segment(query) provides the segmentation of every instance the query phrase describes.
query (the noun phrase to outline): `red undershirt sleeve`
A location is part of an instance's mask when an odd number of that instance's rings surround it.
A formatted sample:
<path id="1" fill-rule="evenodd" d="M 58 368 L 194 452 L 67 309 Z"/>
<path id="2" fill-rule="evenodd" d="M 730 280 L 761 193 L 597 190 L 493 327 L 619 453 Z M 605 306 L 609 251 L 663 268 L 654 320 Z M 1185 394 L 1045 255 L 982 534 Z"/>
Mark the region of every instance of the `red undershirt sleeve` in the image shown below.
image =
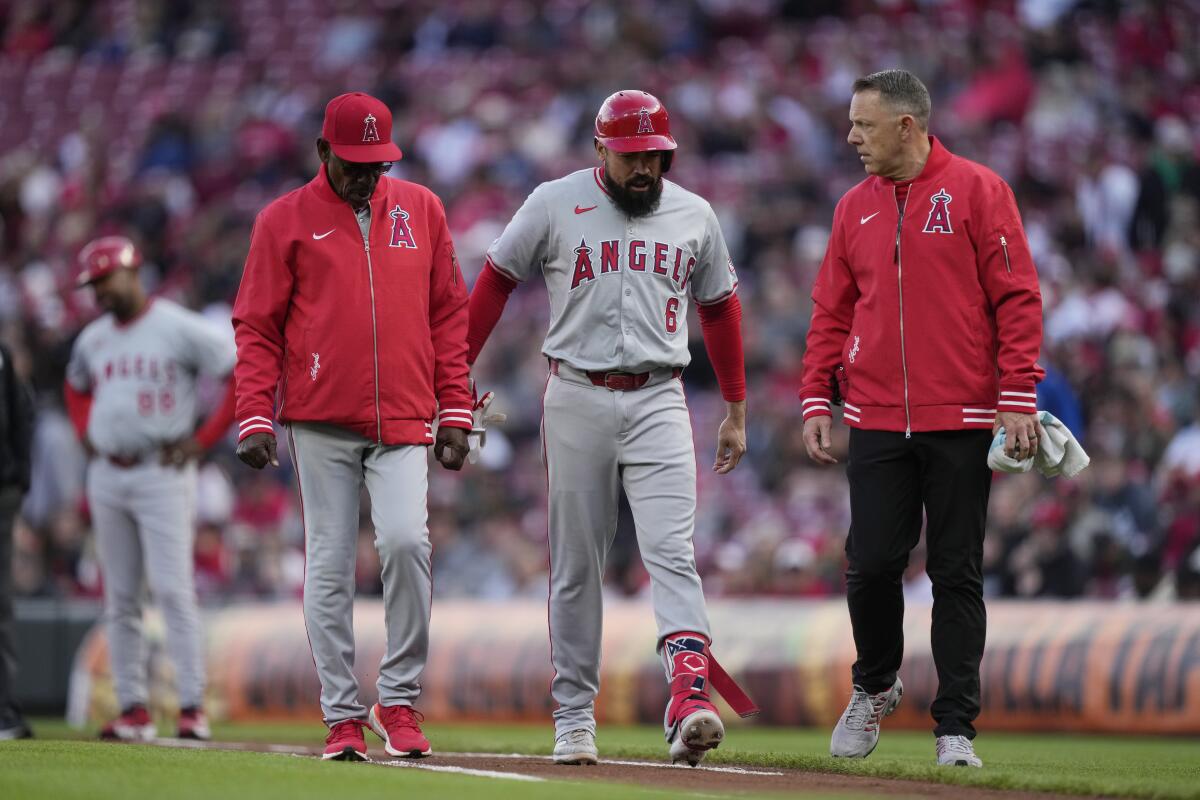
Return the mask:
<path id="1" fill-rule="evenodd" d="M 738 402 L 746 399 L 743 343 L 740 326 L 742 315 L 739 297 L 735 293 L 725 300 L 711 305 L 697 305 L 704 342 L 723 397 L 728 402 Z"/>
<path id="2" fill-rule="evenodd" d="M 227 378 L 225 393 L 220 404 L 203 423 L 195 434 L 195 438 L 206 451 L 217 443 L 232 424 L 234 420 L 236 405 L 236 385 L 232 375 Z"/>
<path id="3" fill-rule="evenodd" d="M 517 287 L 517 281 L 496 269 L 489 260 L 485 264 L 474 286 L 469 299 L 469 324 L 467 337 L 468 347 L 467 364 L 473 364 L 501 316 L 510 294 Z"/>
<path id="4" fill-rule="evenodd" d="M 87 436 L 87 430 L 92 402 L 92 396 L 90 392 L 81 392 L 72 387 L 69 382 L 64 382 L 64 399 L 67 413 L 80 441 L 84 441 Z"/>

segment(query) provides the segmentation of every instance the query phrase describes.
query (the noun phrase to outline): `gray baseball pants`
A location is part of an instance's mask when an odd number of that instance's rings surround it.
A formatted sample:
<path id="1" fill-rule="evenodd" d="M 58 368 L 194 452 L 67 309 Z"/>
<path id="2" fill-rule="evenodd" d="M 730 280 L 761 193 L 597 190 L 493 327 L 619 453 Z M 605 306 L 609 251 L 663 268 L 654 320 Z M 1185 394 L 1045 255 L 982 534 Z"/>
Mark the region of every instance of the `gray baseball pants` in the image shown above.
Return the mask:
<path id="1" fill-rule="evenodd" d="M 167 651 L 175 667 L 180 707 L 201 706 L 204 697 L 205 671 L 202 632 L 193 579 L 196 466 L 162 466 L 153 453 L 141 464 L 127 468 L 116 466 L 103 457 L 93 458 L 88 465 L 87 493 L 104 581 L 105 620 L 117 698 L 122 709 L 148 702 L 146 652 L 142 633 L 143 579 L 147 581 L 153 601 L 160 607 L 165 622 Z"/>
<path id="2" fill-rule="evenodd" d="M 379 667 L 378 698 L 383 705 L 413 705 L 420 693 L 419 677 L 427 660 L 429 619 L 431 607 L 431 552 L 427 524 L 427 448 L 423 446 L 382 446 L 337 426 L 309 423 L 289 424 L 289 441 L 298 478 L 305 534 L 306 564 L 303 603 L 305 623 L 321 686 L 321 707 L 326 724 L 367 717 L 353 670 L 355 655 L 353 616 L 360 491 L 364 483 L 371 499 L 376 548 L 381 562 L 387 648 Z"/>
<path id="3" fill-rule="evenodd" d="M 559 363 L 558 373 L 549 376 L 544 399 L 543 444 L 549 491 L 550 594 L 549 618 L 554 676 L 551 689 L 558 706 L 554 713 L 556 737 L 580 728 L 595 732 L 594 703 L 599 687 L 602 623 L 602 585 L 605 560 L 616 533 L 620 487 L 624 487 L 634 518 L 640 552 L 651 581 L 651 594 L 660 643 L 669 634 L 690 630 L 712 638 L 692 543 L 696 501 L 696 463 L 690 419 L 680 379 L 671 378 L 671 369 L 657 370 L 643 388 L 629 391 L 613 391 L 593 385 L 585 375 Z"/>

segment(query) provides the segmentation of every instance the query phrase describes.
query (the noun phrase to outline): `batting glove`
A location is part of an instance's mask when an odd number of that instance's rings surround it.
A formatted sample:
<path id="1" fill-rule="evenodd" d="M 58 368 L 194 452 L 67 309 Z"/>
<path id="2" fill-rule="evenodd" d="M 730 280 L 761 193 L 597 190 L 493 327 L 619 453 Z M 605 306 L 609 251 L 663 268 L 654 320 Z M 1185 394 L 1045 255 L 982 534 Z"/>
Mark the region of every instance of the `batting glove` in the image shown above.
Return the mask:
<path id="1" fill-rule="evenodd" d="M 506 421 L 506 414 L 497 412 L 493 413 L 489 411 L 491 405 L 495 397 L 494 392 L 488 391 L 475 402 L 473 410 L 473 426 L 468 438 L 469 447 L 468 461 L 473 464 L 478 462 L 482 450 L 486 443 L 487 425 L 496 424 Z"/>

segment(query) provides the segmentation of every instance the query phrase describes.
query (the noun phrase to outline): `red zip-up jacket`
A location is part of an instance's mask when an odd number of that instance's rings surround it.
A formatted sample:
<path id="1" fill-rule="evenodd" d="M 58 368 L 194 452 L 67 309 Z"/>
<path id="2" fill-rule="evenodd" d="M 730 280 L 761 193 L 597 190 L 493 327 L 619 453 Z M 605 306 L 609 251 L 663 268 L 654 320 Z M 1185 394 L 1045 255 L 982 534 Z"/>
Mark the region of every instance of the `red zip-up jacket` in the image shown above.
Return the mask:
<path id="1" fill-rule="evenodd" d="M 1036 272 L 1011 188 L 990 169 L 948 152 L 935 137 L 930 137 L 932 150 L 920 175 L 911 182 L 901 215 L 893 180 L 871 176 L 846 193 L 835 209 L 832 235 L 813 290 L 813 310 L 800 393 L 804 418 L 830 414 L 831 380 L 844 377 L 846 383 L 844 421 L 853 428 L 903 432 L 991 428 L 998 411 L 1036 412 L 1036 385 L 1045 374 L 1037 364 L 1042 335 L 1042 304 Z"/>
<path id="2" fill-rule="evenodd" d="M 239 440 L 257 432 L 272 432 L 278 396 L 278 419 L 283 422 L 318 422 L 336 424 L 382 444 L 432 444 L 432 422 L 470 430 L 472 421 L 466 358 L 467 295 L 440 200 L 424 186 L 382 176 L 371 199 L 370 236 L 365 242 L 352 207 L 334 193 L 323 168 L 312 181 L 272 202 L 257 217 L 233 315 L 237 355 L 235 370 Z"/>

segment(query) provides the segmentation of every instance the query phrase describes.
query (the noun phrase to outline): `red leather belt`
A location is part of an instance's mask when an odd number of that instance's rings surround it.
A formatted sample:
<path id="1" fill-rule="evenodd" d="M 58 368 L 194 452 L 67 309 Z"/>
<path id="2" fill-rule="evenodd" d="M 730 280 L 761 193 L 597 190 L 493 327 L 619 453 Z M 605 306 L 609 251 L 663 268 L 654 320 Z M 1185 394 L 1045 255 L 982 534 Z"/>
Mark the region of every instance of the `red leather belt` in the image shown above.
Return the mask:
<path id="1" fill-rule="evenodd" d="M 584 373 L 593 385 L 615 391 L 630 391 L 642 388 L 652 376 L 652 372 L 632 373 L 613 371 L 588 371 Z M 551 359 L 550 363 L 551 371 L 555 375 L 559 374 L 559 362 Z M 672 371 L 672 378 L 679 378 L 683 372 L 681 368 L 676 367 Z"/>

